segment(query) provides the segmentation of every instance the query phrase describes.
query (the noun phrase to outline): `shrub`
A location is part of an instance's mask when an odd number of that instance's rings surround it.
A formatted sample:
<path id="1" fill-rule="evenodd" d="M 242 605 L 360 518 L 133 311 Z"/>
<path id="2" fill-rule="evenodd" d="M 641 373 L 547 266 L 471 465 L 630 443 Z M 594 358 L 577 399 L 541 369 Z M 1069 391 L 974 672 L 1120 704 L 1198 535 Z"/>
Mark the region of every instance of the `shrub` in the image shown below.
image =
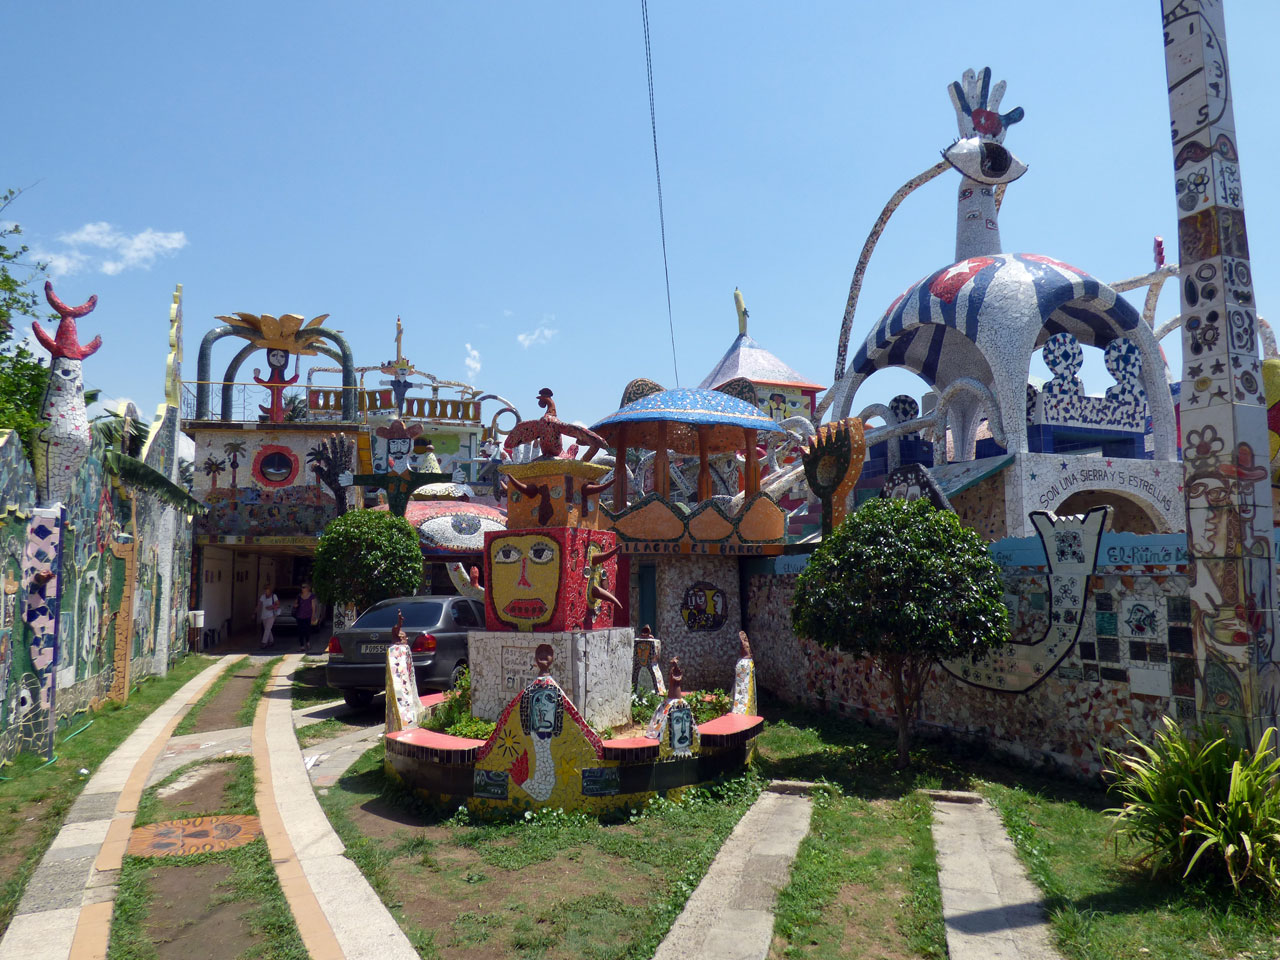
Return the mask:
<path id="1" fill-rule="evenodd" d="M 358 510 L 337 517 L 327 525 L 317 546 L 313 571 L 313 587 L 321 601 L 328 604 L 352 604 L 361 612 L 380 600 L 414 594 L 422 581 L 422 557 L 416 532 L 405 519 L 384 511 Z"/>
<path id="2" fill-rule="evenodd" d="M 469 670 L 465 669 L 454 688 L 423 725 L 428 729 L 447 733 L 452 735 L 477 739 L 487 739 L 497 727 L 495 722 L 473 717 L 471 713 L 472 707 L 472 687 Z"/>
<path id="3" fill-rule="evenodd" d="M 1000 570 L 977 531 L 963 527 L 955 513 L 936 510 L 928 500 L 873 499 L 866 502 L 819 545 L 798 577 L 791 618 L 795 633 L 827 648 L 837 648 L 852 656 L 869 656 L 891 682 L 898 729 L 898 765 L 905 768 L 909 761 L 909 724 L 936 661 L 963 656 L 978 657 L 1008 640 L 1008 616 Z"/>
<path id="4" fill-rule="evenodd" d="M 1280 763 L 1270 743 L 1276 730 L 1269 728 L 1253 751 L 1238 746 L 1204 728 L 1192 736 L 1167 717 L 1163 729 L 1149 745 L 1130 734 L 1128 753 L 1103 748 L 1113 793 L 1122 798 L 1122 806 L 1108 811 L 1116 816 L 1116 833 L 1139 847 L 1138 863 L 1150 866 L 1153 874 L 1180 871 L 1183 878 L 1194 874 L 1228 878 L 1236 891 L 1245 885 L 1261 887 L 1273 896 L 1280 896 Z"/>

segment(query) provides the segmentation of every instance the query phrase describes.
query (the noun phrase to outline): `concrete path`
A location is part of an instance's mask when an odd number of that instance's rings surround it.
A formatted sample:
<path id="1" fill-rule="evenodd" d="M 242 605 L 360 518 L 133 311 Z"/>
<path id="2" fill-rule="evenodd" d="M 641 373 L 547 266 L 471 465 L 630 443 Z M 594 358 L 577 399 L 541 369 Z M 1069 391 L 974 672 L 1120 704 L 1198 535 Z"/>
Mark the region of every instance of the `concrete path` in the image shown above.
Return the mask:
<path id="1" fill-rule="evenodd" d="M 242 756 L 251 753 L 251 727 L 240 727 L 199 734 L 191 734 L 170 738 L 164 750 L 156 762 L 146 783 L 147 787 L 153 786 L 181 766 L 221 756 Z"/>
<path id="2" fill-rule="evenodd" d="M 653 960 L 764 960 L 771 944 L 774 924 L 773 909 L 778 891 L 786 885 L 799 844 L 809 830 L 812 802 L 808 794 L 813 784 L 776 780 L 760 797 L 734 829 L 655 954 Z"/>
<path id="3" fill-rule="evenodd" d="M 258 708 L 253 731 L 254 756 L 258 767 L 258 810 L 276 870 L 310 957 L 314 960 L 417 960 L 417 952 L 354 863 L 344 856 L 344 846 L 332 828 L 316 796 L 294 733 L 289 676 L 301 658 L 290 654 L 275 669 Z"/>
<path id="4" fill-rule="evenodd" d="M 380 723 L 369 728 L 357 729 L 332 739 L 314 745 L 303 750 L 303 760 L 313 785 L 324 793 L 367 751 L 383 736 L 386 724 Z"/>
<path id="5" fill-rule="evenodd" d="M 1062 960 L 1055 949 L 1041 893 L 1029 879 L 997 813 L 976 793 L 928 791 L 934 800 L 933 832 L 950 960 Z"/>
<path id="6" fill-rule="evenodd" d="M 0 942 L 0 960 L 65 960 L 74 955 L 78 960 L 105 957 L 117 879 L 141 794 L 152 768 L 179 721 L 233 658 L 221 658 L 190 681 L 151 713 L 99 767 L 72 806 L 60 830 L 29 881 L 13 919 Z"/>

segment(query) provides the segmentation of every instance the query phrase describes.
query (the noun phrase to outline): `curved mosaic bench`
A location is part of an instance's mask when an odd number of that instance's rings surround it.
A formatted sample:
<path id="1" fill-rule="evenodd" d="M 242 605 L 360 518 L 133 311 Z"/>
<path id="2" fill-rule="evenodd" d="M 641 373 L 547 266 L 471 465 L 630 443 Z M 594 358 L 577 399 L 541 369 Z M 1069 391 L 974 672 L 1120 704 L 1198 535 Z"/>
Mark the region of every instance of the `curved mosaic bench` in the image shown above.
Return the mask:
<path id="1" fill-rule="evenodd" d="M 764 720 L 759 716 L 728 713 L 696 727 L 695 749 L 683 756 L 672 753 L 667 735 L 660 740 L 643 737 L 601 740 L 580 719 L 575 708 L 550 677 L 539 678 L 512 700 L 489 740 L 470 739 L 415 727 L 386 733 L 384 767 L 388 774 L 431 802 L 449 808 L 464 806 L 479 814 L 557 808 L 603 813 L 635 806 L 656 795 L 676 799 L 685 789 L 742 769 L 750 759 Z M 552 703 L 551 733 L 537 747 L 536 716 L 528 701 L 542 695 Z M 526 734 L 521 719 L 532 729 Z"/>

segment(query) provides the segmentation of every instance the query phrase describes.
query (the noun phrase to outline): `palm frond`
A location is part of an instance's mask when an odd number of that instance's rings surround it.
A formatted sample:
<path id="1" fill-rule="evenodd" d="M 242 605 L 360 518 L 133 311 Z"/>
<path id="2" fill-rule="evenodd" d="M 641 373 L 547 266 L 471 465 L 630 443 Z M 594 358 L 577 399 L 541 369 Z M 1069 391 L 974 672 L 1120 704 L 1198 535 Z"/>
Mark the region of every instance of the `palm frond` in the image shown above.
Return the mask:
<path id="1" fill-rule="evenodd" d="M 163 474 L 136 458 L 120 454 L 117 450 L 111 449 L 104 452 L 103 462 L 105 469 L 137 492 L 155 497 L 163 503 L 191 515 L 202 515 L 207 512 L 207 508 L 179 485 L 174 483 Z"/>

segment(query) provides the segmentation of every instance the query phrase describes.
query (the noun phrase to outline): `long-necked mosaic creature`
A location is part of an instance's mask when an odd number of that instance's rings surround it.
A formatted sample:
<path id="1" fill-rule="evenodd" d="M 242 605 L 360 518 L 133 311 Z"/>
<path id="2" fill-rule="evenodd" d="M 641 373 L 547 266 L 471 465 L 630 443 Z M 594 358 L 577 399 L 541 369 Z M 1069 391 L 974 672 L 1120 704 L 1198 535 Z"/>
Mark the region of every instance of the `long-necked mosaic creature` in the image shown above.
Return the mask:
<path id="1" fill-rule="evenodd" d="M 66 501 L 77 471 L 88 455 L 91 439 L 84 399 L 82 361 L 100 348 L 102 341 L 100 335 L 84 346 L 79 343 L 76 320 L 91 312 L 97 305 L 96 294 L 80 306 L 69 307 L 56 296 L 51 282 L 45 282 L 45 298 L 61 318 L 53 338 L 37 323 L 33 323 L 33 332 L 37 340 L 51 355 L 50 375 L 41 405 L 41 416 L 45 423 L 33 436 L 33 455 L 39 500 L 42 505 Z"/>

